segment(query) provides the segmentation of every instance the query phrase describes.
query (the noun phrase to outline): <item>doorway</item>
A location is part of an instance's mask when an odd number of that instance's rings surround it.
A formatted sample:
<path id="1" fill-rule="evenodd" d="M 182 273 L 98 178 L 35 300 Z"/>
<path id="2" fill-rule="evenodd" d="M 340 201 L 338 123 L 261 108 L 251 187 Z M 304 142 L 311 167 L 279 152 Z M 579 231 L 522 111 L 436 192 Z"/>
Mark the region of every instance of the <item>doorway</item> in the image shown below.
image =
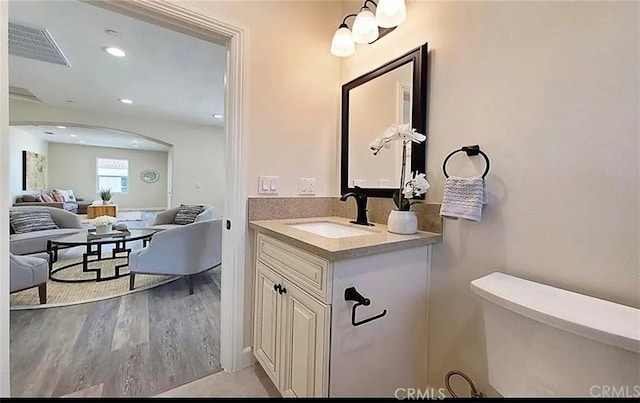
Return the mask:
<path id="1" fill-rule="evenodd" d="M 221 329 L 220 344 L 221 349 L 220 364 L 227 371 L 234 371 L 251 363 L 251 349 L 245 349 L 243 344 L 244 310 L 244 262 L 246 235 L 246 195 L 242 160 L 244 155 L 242 147 L 243 110 L 244 42 L 244 33 L 242 29 L 227 24 L 192 12 L 179 6 L 156 2 L 134 0 L 125 2 L 95 2 L 94 4 L 139 19 L 223 44 L 227 47 L 227 65 L 225 111 L 226 168 L 225 175 L 226 190 L 224 203 L 225 207 L 223 238 L 223 269 L 221 281 Z M 0 263 L 0 282 L 3 286 L 0 299 L 0 395 L 9 396 L 9 376 L 8 287 L 3 285 L 9 283 L 8 272 L 8 200 L 4 197 L 0 202 L 0 209 L 3 213 L 0 219 L 0 255 L 4 257 Z M 0 181 L 0 192 L 8 195 L 8 150 L 7 129 L 9 121 L 8 112 L 7 63 L 3 62 L 0 66 L 1 85 L 0 90 L 0 129 L 2 136 L 0 143 L 0 159 L 3 163 Z M 0 53 L 0 59 L 7 61 L 7 31 L 8 21 L 7 2 L 0 3 Z"/>

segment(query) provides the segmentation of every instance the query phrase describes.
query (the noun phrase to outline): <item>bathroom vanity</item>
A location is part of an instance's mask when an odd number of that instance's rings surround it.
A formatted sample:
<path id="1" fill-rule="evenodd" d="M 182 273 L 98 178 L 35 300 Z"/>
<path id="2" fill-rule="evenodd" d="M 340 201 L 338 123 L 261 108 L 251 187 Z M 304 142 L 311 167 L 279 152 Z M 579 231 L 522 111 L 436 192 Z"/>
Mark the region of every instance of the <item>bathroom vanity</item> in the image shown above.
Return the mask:
<path id="1" fill-rule="evenodd" d="M 336 217 L 256 221 L 249 223 L 255 234 L 255 268 L 253 352 L 256 358 L 283 396 L 313 397 L 362 396 L 393 396 L 397 388 L 426 388 L 427 306 L 431 249 L 431 244 L 441 241 L 441 235 L 421 231 L 414 235 L 396 235 L 387 232 L 385 224 L 368 227 L 350 224 L 348 219 Z"/>

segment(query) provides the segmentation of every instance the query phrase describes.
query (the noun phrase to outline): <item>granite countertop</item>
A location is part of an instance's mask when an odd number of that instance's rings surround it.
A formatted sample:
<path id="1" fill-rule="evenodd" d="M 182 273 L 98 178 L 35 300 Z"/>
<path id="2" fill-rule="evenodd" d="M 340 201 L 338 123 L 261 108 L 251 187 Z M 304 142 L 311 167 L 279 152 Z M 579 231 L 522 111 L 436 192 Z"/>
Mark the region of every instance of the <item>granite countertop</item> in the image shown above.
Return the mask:
<path id="1" fill-rule="evenodd" d="M 420 231 L 412 235 L 401 235 L 389 233 L 386 225 L 374 223 L 374 226 L 367 227 L 350 223 L 350 219 L 339 217 L 318 217 L 314 218 L 253 221 L 249 221 L 249 228 L 261 232 L 330 261 L 335 261 L 398 250 L 442 242 L 442 234 Z M 351 236 L 340 238 L 328 238 L 303 230 L 291 227 L 292 224 L 311 223 L 317 222 L 331 222 L 349 226 L 361 230 L 370 231 L 371 234 Z"/>

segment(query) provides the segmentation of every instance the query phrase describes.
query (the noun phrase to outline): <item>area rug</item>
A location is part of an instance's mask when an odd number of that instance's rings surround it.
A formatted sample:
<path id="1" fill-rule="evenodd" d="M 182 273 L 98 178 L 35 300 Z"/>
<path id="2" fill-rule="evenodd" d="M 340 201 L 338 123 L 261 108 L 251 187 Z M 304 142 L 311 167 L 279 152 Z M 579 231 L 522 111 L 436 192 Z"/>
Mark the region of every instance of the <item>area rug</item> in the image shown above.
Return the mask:
<path id="1" fill-rule="evenodd" d="M 47 308 L 93 302 L 116 297 L 153 288 L 178 279 L 180 277 L 152 275 L 137 275 L 135 281 L 135 287 L 134 291 L 129 291 L 129 276 L 125 276 L 112 280 L 98 282 L 70 283 L 62 283 L 49 280 L 47 284 L 47 304 L 39 304 L 38 288 L 33 288 L 10 295 L 10 310 Z M 65 279 L 95 279 L 95 273 L 82 273 L 82 263 L 53 274 L 56 278 Z M 126 258 L 111 259 L 90 263 L 89 268 L 102 268 L 102 277 L 114 276 L 115 270 L 115 265 L 126 263 Z M 76 262 L 81 262 L 81 258 L 75 257 L 71 259 L 61 260 L 54 264 L 54 269 Z M 127 267 L 120 269 L 122 273 L 128 273 Z"/>
<path id="2" fill-rule="evenodd" d="M 142 212 L 138 211 L 125 211 L 121 212 L 118 212 L 116 219 L 118 222 L 131 221 L 142 221 Z M 89 223 L 92 221 L 85 215 L 78 215 L 82 223 Z"/>

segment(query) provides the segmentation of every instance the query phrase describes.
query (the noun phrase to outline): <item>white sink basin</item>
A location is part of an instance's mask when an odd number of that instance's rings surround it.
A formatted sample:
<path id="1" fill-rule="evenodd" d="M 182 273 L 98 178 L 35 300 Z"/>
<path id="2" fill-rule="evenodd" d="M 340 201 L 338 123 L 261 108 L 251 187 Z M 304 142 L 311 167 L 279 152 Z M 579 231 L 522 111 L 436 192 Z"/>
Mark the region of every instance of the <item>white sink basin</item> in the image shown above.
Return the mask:
<path id="1" fill-rule="evenodd" d="M 373 231 L 366 230 L 331 222 L 310 222 L 312 223 L 290 224 L 289 227 L 305 231 L 328 238 L 340 238 L 364 235 L 370 235 L 374 233 Z"/>

